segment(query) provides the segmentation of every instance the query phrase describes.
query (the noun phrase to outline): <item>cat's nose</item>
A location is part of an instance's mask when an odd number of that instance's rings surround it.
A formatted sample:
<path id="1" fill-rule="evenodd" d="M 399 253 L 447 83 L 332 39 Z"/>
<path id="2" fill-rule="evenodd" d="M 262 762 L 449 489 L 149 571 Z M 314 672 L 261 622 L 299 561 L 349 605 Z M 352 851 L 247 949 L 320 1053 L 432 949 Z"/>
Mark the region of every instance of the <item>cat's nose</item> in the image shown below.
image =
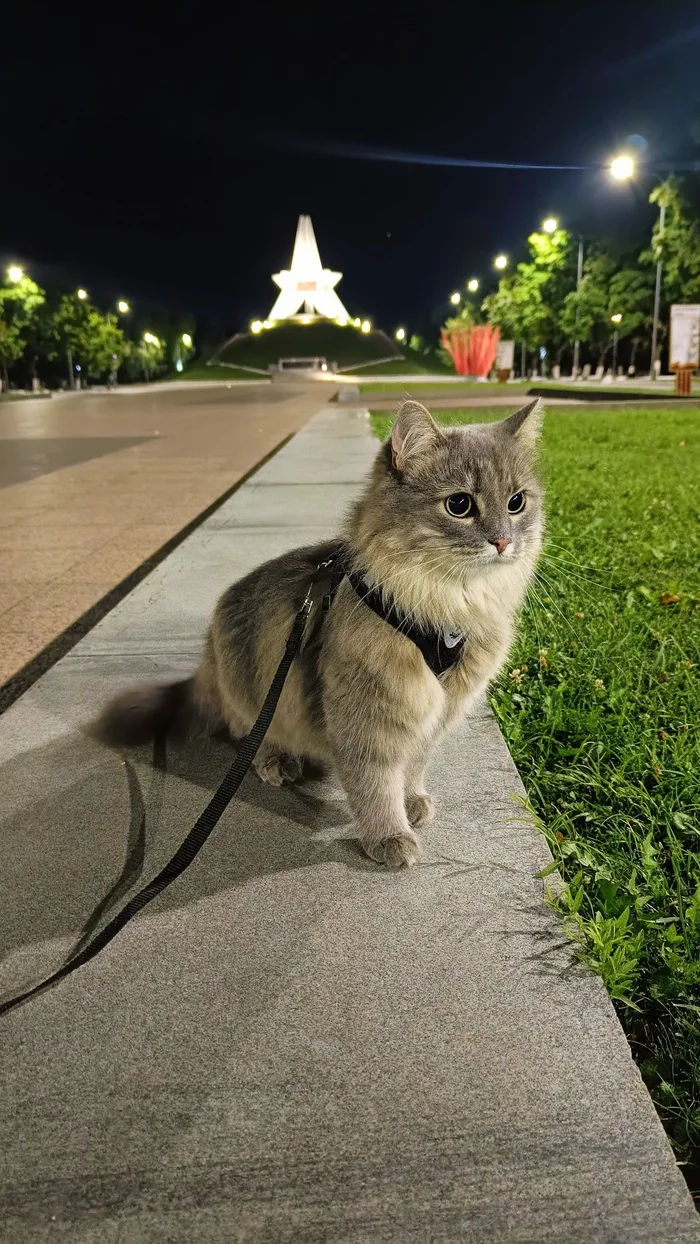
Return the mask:
<path id="1" fill-rule="evenodd" d="M 509 538 L 501 538 L 488 541 L 495 546 L 499 555 L 503 554 L 508 545 L 512 544 L 512 539 L 508 537 Z"/>

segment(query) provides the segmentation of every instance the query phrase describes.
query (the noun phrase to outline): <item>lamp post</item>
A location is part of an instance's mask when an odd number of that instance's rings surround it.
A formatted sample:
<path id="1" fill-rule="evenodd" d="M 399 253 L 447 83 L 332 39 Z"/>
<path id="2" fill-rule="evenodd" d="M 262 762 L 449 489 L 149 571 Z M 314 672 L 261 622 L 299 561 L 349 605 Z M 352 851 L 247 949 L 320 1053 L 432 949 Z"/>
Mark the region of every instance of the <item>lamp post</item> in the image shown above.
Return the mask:
<path id="1" fill-rule="evenodd" d="M 558 221 L 552 217 L 547 217 L 542 223 L 542 230 L 546 233 L 551 235 L 555 232 L 558 226 Z"/>
<path id="2" fill-rule="evenodd" d="M 665 205 L 662 201 L 660 208 L 658 243 L 653 316 L 650 375 L 650 379 L 657 380 L 657 348 L 661 289 L 663 264 L 662 259 L 662 241 L 665 223 Z"/>
<path id="3" fill-rule="evenodd" d="M 497 270 L 504 271 L 508 264 L 508 257 L 504 254 L 499 254 L 494 260 L 494 266 Z"/>
<path id="4" fill-rule="evenodd" d="M 583 262 L 584 245 L 582 236 L 580 235 L 578 245 L 576 290 L 578 294 L 582 278 Z M 578 378 L 579 368 L 580 346 L 580 341 L 577 336 L 574 342 L 573 371 L 574 378 Z M 578 332 L 579 309 L 577 304 L 575 315 L 576 328 Z"/>
<path id="5" fill-rule="evenodd" d="M 662 258 L 662 241 L 665 223 L 665 205 L 662 201 L 660 206 L 658 243 L 652 333 L 650 371 L 650 379 L 654 381 L 657 377 L 657 353 L 659 329 L 659 316 L 663 265 Z M 635 161 L 629 154 L 623 153 L 613 159 L 609 167 L 610 174 L 616 181 L 627 181 L 634 177 L 636 170 Z"/>
<path id="6" fill-rule="evenodd" d="M 450 296 L 450 302 L 456 306 L 460 304 L 461 298 L 461 294 L 455 290 Z"/>
<path id="7" fill-rule="evenodd" d="M 473 278 L 468 281 L 467 286 L 468 292 L 474 293 L 478 290 L 479 286 L 479 279 Z"/>
<path id="8" fill-rule="evenodd" d="M 623 318 L 621 313 L 616 313 L 611 316 L 611 321 L 615 326 L 613 334 L 613 354 L 612 367 L 613 381 L 615 380 L 617 372 L 617 356 L 619 333 L 619 325 Z"/>

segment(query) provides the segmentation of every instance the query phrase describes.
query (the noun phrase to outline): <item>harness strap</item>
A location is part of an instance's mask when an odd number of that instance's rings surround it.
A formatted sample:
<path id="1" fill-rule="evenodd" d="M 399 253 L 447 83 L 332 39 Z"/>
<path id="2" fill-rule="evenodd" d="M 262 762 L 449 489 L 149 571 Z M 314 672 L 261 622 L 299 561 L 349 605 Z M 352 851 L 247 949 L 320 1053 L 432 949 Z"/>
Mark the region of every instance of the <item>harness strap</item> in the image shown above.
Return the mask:
<path id="1" fill-rule="evenodd" d="M 442 674 L 455 666 L 461 658 L 465 643 L 465 636 L 460 632 L 431 630 L 425 630 L 409 617 L 400 614 L 393 604 L 387 604 L 381 592 L 368 586 L 361 574 L 354 572 L 348 572 L 347 577 L 358 597 L 382 619 L 415 644 L 434 675 L 439 678 Z"/>

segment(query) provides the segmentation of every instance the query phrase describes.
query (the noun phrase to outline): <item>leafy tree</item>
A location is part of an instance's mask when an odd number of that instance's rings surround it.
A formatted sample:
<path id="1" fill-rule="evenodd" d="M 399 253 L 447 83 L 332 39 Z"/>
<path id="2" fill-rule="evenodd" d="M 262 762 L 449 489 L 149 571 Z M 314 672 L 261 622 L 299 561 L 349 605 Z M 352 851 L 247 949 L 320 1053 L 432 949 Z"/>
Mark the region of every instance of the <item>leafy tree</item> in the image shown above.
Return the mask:
<path id="1" fill-rule="evenodd" d="M 664 232 L 661 236 L 659 218 L 654 225 L 651 247 L 640 255 L 640 264 L 648 267 L 655 266 L 659 258 L 663 261 L 662 286 L 663 301 L 667 308 L 672 303 L 695 303 L 700 301 L 700 220 L 692 214 L 683 193 L 681 181 L 674 177 L 669 177 L 652 191 L 648 200 L 665 208 Z"/>
<path id="2" fill-rule="evenodd" d="M 66 357 L 72 382 L 72 366 L 79 363 L 86 376 L 99 378 L 117 368 L 129 351 L 129 345 L 122 331 L 109 315 L 105 317 L 89 301 L 79 299 L 75 293 L 62 297 L 56 310 L 51 317 L 47 331 L 49 346 L 47 353 L 49 358 Z"/>
<path id="3" fill-rule="evenodd" d="M 166 353 L 166 345 L 164 341 L 152 333 L 146 332 L 132 350 L 132 358 L 134 366 L 138 369 L 147 381 L 151 380 L 164 371 L 164 364 Z"/>
<path id="4" fill-rule="evenodd" d="M 7 390 L 9 383 L 8 368 L 22 357 L 36 323 L 39 309 L 45 301 L 45 292 L 30 278 L 24 275 L 20 279 L 0 288 L 0 362 L 2 366 L 2 389 Z"/>
<path id="5" fill-rule="evenodd" d="M 500 326 L 503 336 L 525 343 L 528 352 L 546 344 L 553 348 L 559 359 L 568 339 L 561 329 L 558 315 L 559 307 L 575 282 L 571 236 L 564 229 L 557 229 L 552 234 L 535 232 L 528 237 L 531 261 L 518 264 L 515 273 L 500 280 L 497 291 L 483 300 L 482 307 L 491 323 Z"/>
<path id="6" fill-rule="evenodd" d="M 562 332 L 569 340 L 577 337 L 583 343 L 589 345 L 596 357 L 598 367 L 604 366 L 606 358 L 612 346 L 615 331 L 619 339 L 636 334 L 635 352 L 643 338 L 640 329 L 647 329 L 651 321 L 653 291 L 649 274 L 632 267 L 625 267 L 616 271 L 617 262 L 607 250 L 594 249 L 585 260 L 582 279 L 578 290 L 574 289 L 564 299 L 559 316 L 559 324 Z M 612 315 L 623 316 L 618 323 L 613 324 Z"/>

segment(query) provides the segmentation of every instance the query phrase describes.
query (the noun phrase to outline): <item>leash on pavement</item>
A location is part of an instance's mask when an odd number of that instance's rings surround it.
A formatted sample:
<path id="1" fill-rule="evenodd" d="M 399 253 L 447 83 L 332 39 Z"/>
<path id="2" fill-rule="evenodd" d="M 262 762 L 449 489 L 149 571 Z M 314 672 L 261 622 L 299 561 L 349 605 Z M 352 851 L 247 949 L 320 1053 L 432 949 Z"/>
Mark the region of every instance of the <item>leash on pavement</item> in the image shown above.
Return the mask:
<path id="1" fill-rule="evenodd" d="M 139 912 L 161 894 L 189 867 L 204 845 L 245 778 L 269 728 L 292 663 L 299 649 L 314 600 L 313 589 L 319 578 L 331 578 L 330 591 L 323 596 L 323 610 L 327 610 L 345 573 L 341 564 L 334 566 L 341 556 L 340 551 L 319 564 L 291 628 L 282 657 L 256 721 L 243 741 L 235 759 L 206 807 L 176 852 L 159 873 L 130 900 L 86 946 L 72 956 L 57 970 L 38 984 L 0 1004 L 0 1015 L 5 1014 L 62 980 L 97 956 Z"/>

